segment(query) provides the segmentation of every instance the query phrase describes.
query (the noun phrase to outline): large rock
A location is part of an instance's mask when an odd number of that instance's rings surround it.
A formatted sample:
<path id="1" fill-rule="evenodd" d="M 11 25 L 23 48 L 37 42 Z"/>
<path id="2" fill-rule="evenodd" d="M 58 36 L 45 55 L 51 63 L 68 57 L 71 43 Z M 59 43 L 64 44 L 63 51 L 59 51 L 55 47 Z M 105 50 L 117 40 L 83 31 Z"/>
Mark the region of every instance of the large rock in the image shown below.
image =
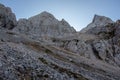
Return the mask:
<path id="1" fill-rule="evenodd" d="M 3 6 L 5 5 L 0 4 L 0 28 L 2 28 L 11 29 L 15 27 L 17 22 L 16 23 L 16 18 L 14 14 L 15 13 L 12 13 L 11 9 L 8 7 Z"/>

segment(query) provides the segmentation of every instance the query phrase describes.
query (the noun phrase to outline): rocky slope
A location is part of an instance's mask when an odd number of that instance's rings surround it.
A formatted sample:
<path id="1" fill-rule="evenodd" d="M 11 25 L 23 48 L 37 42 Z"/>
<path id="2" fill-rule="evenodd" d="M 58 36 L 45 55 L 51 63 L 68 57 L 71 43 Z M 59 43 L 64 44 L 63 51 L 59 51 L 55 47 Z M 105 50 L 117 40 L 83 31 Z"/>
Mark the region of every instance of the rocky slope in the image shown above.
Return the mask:
<path id="1" fill-rule="evenodd" d="M 120 21 L 113 22 L 112 20 L 106 17 L 96 15 L 93 20 L 93 22 L 80 32 L 76 32 L 74 28 L 73 28 L 63 19 L 62 21 L 58 21 L 53 15 L 47 12 L 44 12 L 28 19 L 21 19 L 17 22 L 16 19 L 10 8 L 4 6 L 4 5 L 0 4 L 0 59 L 0 80 L 120 80 L 120 25 Z"/>

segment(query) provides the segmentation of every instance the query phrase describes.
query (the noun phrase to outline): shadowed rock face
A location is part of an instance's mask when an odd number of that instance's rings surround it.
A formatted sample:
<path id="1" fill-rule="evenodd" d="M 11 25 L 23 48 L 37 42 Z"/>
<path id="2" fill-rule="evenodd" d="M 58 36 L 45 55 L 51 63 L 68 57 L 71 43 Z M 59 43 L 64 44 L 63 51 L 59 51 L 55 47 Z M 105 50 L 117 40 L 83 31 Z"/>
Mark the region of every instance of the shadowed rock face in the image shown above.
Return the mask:
<path id="1" fill-rule="evenodd" d="M 44 12 L 28 19 L 21 19 L 16 23 L 15 17 L 11 16 L 13 13 L 11 12 L 10 8 L 8 8 L 0 4 L 0 14 L 2 17 L 4 12 L 4 17 L 0 18 L 0 28 L 1 26 L 0 33 L 0 80 L 119 80 L 120 78 L 120 33 L 119 35 L 120 29 L 120 21 L 113 22 L 112 20 L 103 16 L 100 16 L 96 15 L 93 20 L 93 21 L 90 25 L 84 29 L 86 29 L 84 33 L 82 32 L 76 32 L 64 19 L 60 21 L 59 21 L 51 14 L 47 12 Z M 12 21 L 14 25 L 8 25 L 7 22 Z M 10 16 L 9 13 L 9 12 L 12 13 Z M 11 29 L 13 30 L 8 30 Z"/>
<path id="2" fill-rule="evenodd" d="M 3 6 L 5 5 L 0 4 L 0 28 L 4 28 L 11 29 L 15 27 L 16 25 L 16 18 L 14 14 L 15 13 L 12 13 L 11 9 L 8 7 Z"/>

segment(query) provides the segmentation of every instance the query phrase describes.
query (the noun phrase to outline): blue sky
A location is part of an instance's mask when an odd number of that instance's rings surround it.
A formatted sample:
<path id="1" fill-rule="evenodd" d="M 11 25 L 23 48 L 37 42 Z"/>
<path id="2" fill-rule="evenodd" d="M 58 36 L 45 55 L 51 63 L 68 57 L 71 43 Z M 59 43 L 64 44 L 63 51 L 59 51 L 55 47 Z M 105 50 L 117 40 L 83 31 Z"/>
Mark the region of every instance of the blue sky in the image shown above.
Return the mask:
<path id="1" fill-rule="evenodd" d="M 71 26 L 72 26 L 78 31 L 87 26 L 92 20 L 94 15 L 96 14 L 105 16 L 110 17 L 112 20 L 117 21 L 115 20 L 120 19 L 120 0 L 0 0 L 0 3 L 4 4 L 4 5 L 12 8 L 12 10 L 16 15 L 17 19 L 22 18 L 28 18 L 35 15 L 40 13 L 44 11 L 50 12 L 51 13 L 59 20 L 61 20 L 63 18 L 67 21 L 68 21 Z"/>

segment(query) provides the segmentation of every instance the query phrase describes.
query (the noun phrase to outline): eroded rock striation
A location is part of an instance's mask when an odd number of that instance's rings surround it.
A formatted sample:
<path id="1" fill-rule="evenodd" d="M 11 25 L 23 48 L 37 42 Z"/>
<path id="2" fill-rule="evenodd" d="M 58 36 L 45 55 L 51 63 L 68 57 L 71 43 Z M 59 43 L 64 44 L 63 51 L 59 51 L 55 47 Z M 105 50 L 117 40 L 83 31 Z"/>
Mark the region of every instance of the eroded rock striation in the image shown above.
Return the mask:
<path id="1" fill-rule="evenodd" d="M 102 16 L 95 15 L 95 16 L 92 23 L 91 23 L 85 28 L 80 32 L 74 31 L 76 30 L 72 27 L 63 19 L 59 21 L 51 14 L 47 12 L 42 12 L 42 13 L 32 17 L 28 19 L 21 19 L 17 21 L 15 17 L 10 8 L 4 6 L 4 5 L 0 4 L 0 59 L 0 80 L 119 80 L 120 78 L 120 20 L 114 22 L 109 18 Z"/>

